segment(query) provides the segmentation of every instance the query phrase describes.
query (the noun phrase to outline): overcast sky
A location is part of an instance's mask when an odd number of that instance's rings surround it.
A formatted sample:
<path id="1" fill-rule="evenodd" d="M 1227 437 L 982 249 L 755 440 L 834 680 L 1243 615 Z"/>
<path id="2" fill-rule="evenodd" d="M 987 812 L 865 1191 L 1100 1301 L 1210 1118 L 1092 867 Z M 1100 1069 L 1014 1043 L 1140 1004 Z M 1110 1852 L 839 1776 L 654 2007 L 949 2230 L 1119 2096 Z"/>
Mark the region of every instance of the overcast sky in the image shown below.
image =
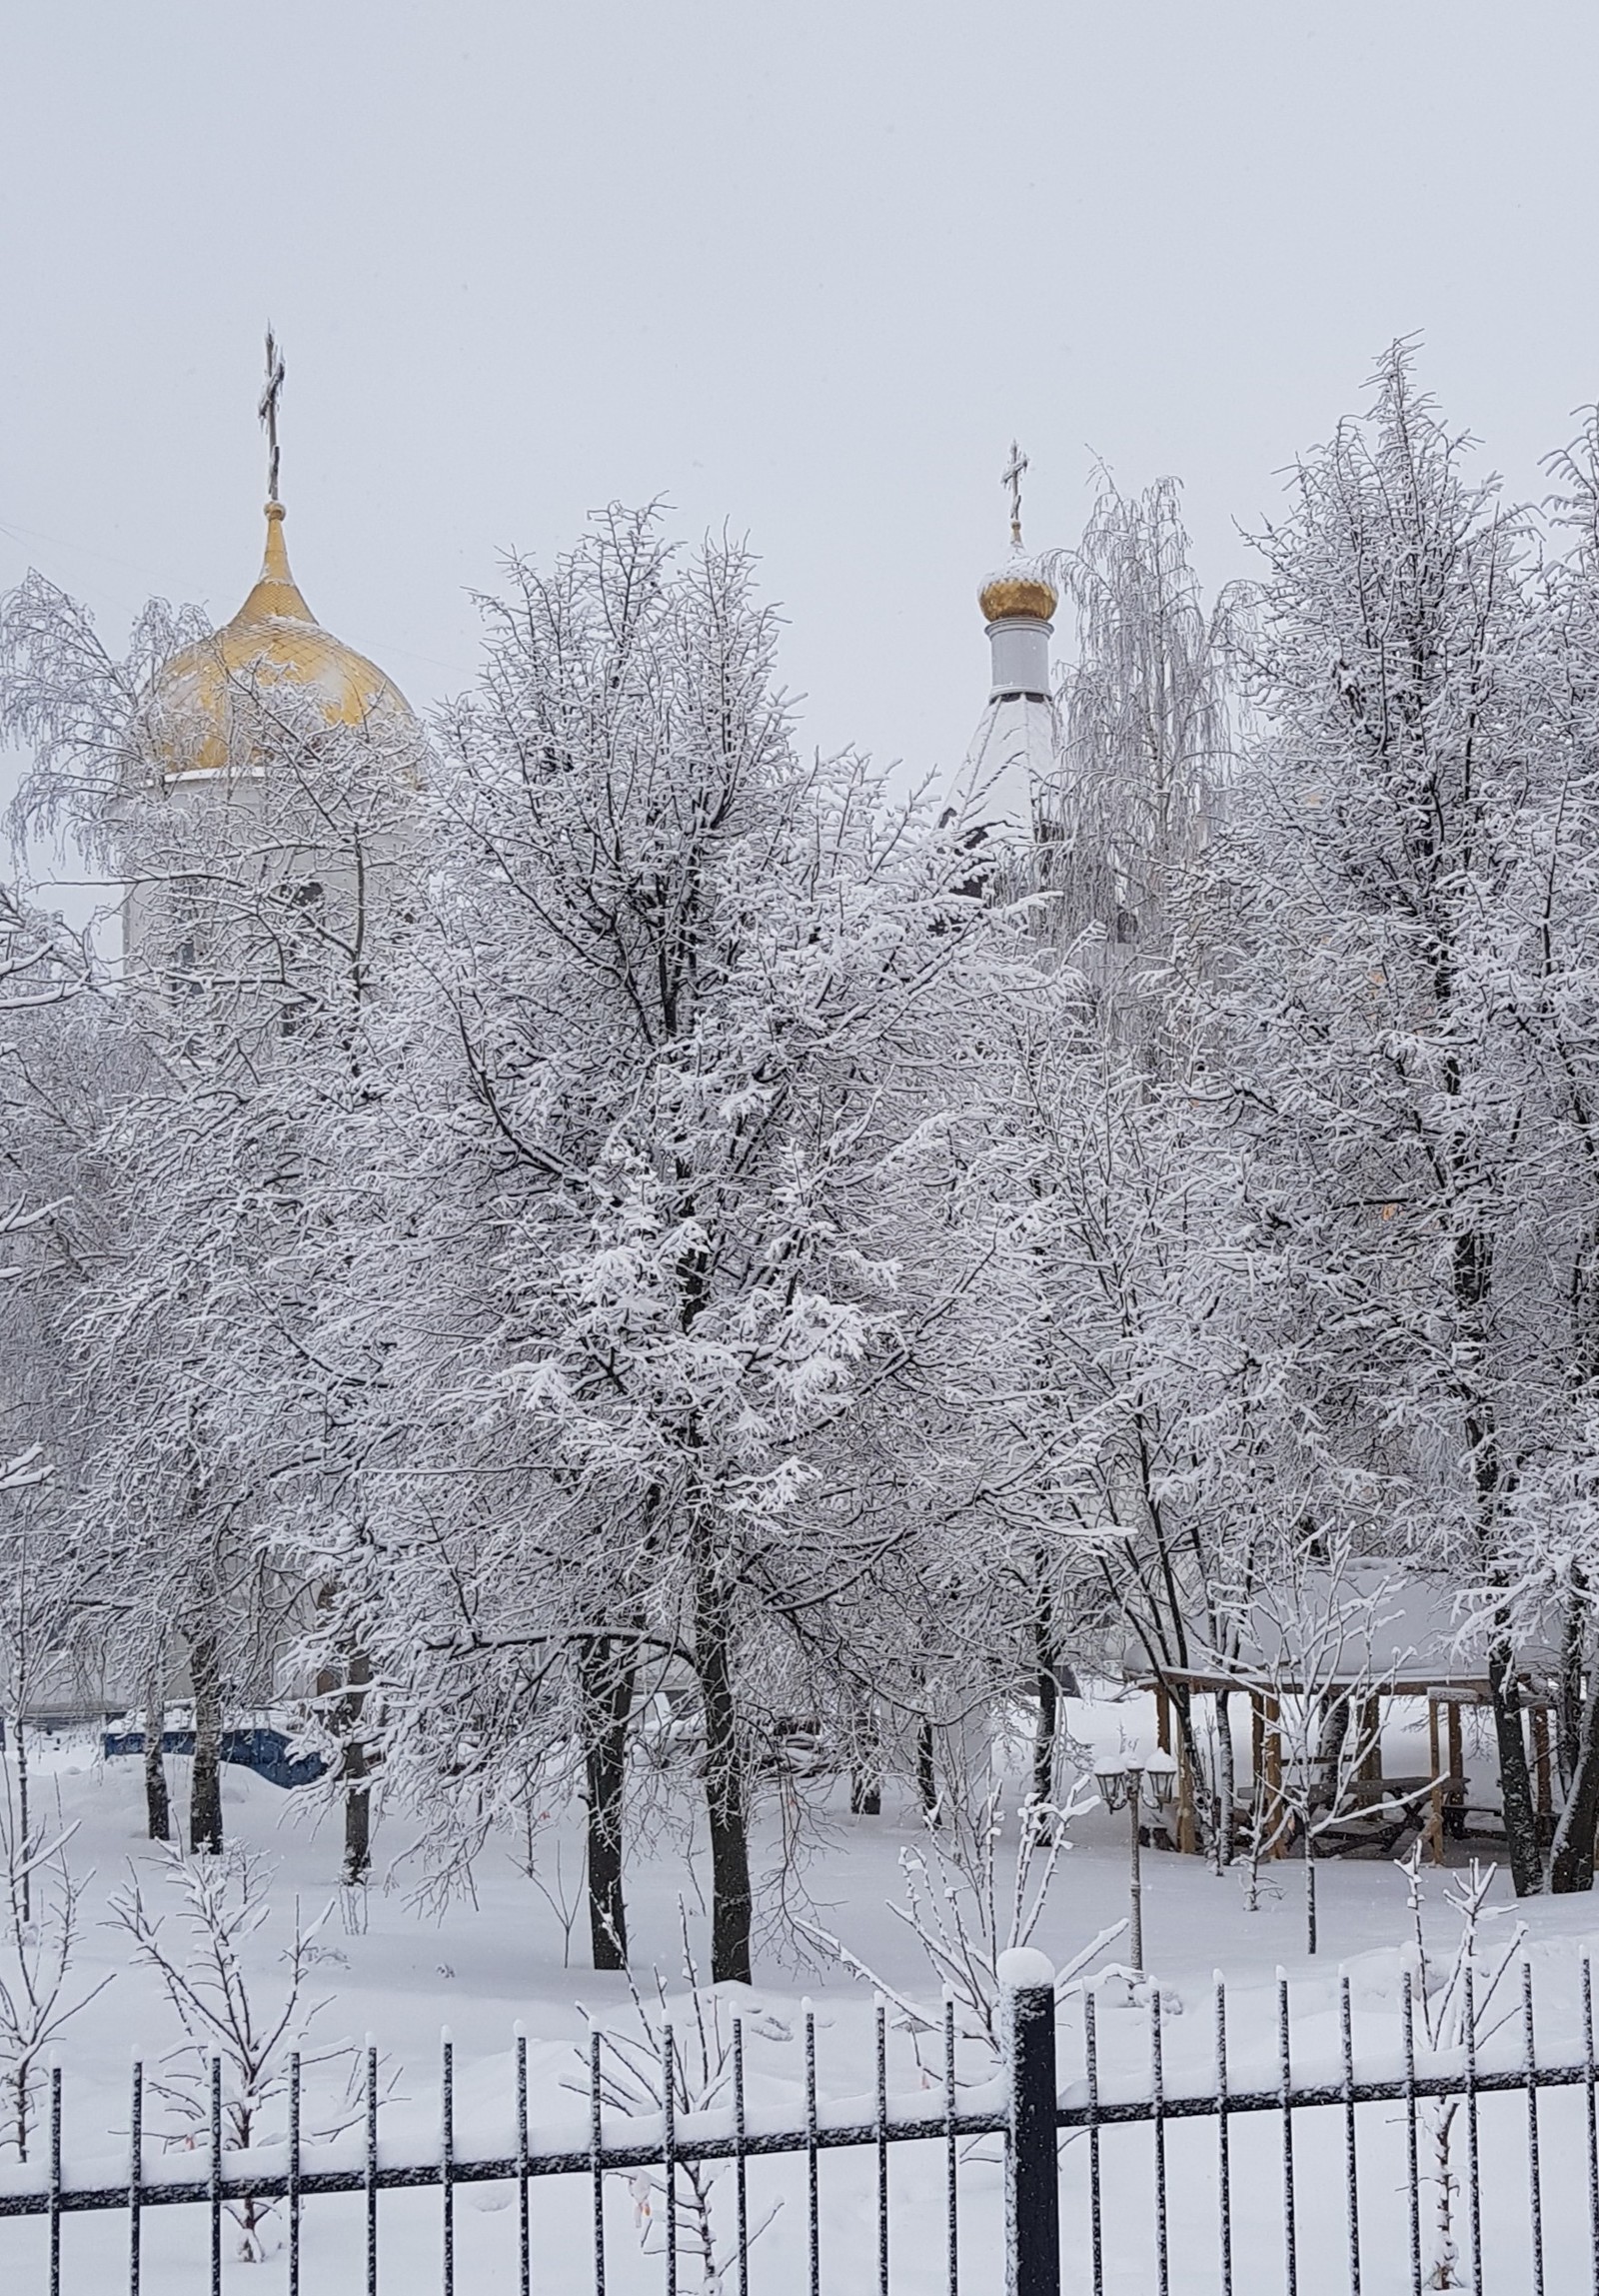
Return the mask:
<path id="1" fill-rule="evenodd" d="M 114 639 L 151 590 L 230 615 L 256 572 L 265 480 L 255 405 L 267 315 L 287 349 L 283 474 L 294 568 L 314 611 L 425 705 L 471 679 L 477 643 L 469 589 L 493 584 L 501 550 L 553 555 L 603 501 L 666 497 L 686 537 L 726 523 L 750 536 L 789 621 L 783 664 L 807 736 L 927 770 L 958 758 L 986 693 L 975 585 L 1006 544 L 999 471 L 1012 433 L 1029 452 L 1028 544 L 1072 539 L 1098 455 L 1126 488 L 1178 474 L 1207 583 L 1245 569 L 1239 533 L 1273 508 L 1286 462 L 1356 406 L 1380 346 L 1417 330 L 1423 378 L 1519 493 L 1542 490 L 1537 464 L 1599 390 L 1595 0 L 11 0 L 0 84 L 0 585 L 34 564 L 91 604 Z"/>

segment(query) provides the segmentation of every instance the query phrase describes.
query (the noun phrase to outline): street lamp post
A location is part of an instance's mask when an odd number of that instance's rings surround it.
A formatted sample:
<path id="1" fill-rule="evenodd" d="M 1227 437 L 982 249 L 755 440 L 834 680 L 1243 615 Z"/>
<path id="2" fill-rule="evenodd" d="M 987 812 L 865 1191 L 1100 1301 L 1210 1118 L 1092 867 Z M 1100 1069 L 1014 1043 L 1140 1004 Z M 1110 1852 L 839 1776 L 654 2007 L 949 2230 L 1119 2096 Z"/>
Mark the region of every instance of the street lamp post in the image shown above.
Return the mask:
<path id="1" fill-rule="evenodd" d="M 1143 1762 L 1107 1767 L 1095 1773 L 1096 1786 L 1110 1811 L 1127 1808 L 1130 1818 L 1129 1919 L 1131 1967 L 1139 1975 L 1144 1974 L 1141 1889 L 1141 1818 L 1146 1791 L 1151 1809 L 1168 1806 L 1172 1796 L 1176 1766 L 1170 1755 L 1158 1752 Z"/>

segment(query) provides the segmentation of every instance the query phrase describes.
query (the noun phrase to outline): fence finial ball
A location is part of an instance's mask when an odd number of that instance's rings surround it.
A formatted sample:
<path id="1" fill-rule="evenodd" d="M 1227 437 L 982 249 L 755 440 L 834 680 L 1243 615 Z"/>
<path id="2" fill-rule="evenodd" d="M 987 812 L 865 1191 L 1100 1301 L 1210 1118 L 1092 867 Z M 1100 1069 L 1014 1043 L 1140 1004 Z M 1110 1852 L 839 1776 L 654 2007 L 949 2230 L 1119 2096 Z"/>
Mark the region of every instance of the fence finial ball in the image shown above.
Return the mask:
<path id="1" fill-rule="evenodd" d="M 1029 1947 L 1011 1947 L 1000 1954 L 995 1965 L 995 1974 L 1001 1989 L 1008 1990 L 1054 1987 L 1055 1971 L 1046 1956 L 1039 1950 Z"/>

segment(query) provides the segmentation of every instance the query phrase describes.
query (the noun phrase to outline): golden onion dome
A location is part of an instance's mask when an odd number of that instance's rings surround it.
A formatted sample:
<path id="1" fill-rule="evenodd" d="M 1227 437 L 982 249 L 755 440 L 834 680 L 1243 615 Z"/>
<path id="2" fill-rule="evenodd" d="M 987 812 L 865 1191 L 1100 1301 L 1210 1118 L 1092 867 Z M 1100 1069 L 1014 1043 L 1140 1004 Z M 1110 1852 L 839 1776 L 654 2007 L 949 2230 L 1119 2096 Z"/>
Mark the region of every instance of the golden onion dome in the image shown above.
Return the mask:
<path id="1" fill-rule="evenodd" d="M 1050 622 L 1056 610 L 1059 597 L 1054 586 L 1037 567 L 1024 560 L 1018 559 L 985 582 L 979 593 L 979 605 L 986 623 L 1017 619 Z"/>
<path id="2" fill-rule="evenodd" d="M 267 536 L 261 575 L 236 615 L 224 626 L 178 653 L 161 673 L 157 691 L 171 773 L 214 773 L 241 762 L 235 747 L 257 748 L 247 729 L 248 716 L 275 690 L 303 695 L 317 704 L 327 725 L 353 727 L 387 719 L 391 725 L 412 727 L 414 717 L 402 694 L 381 669 L 318 625 L 291 575 L 283 532 L 284 506 L 274 500 L 266 505 Z"/>

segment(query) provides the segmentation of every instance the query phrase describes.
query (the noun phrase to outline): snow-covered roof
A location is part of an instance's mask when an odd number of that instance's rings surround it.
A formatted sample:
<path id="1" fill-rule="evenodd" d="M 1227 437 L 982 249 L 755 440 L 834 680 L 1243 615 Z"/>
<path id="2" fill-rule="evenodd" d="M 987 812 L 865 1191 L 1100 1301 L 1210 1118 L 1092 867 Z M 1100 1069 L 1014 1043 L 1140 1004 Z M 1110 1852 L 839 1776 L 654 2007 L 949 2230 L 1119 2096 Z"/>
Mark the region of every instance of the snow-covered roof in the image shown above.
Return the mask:
<path id="1" fill-rule="evenodd" d="M 1315 1568 L 1296 1576 L 1292 1588 L 1265 1589 L 1247 1611 L 1235 1650 L 1209 1648 L 1195 1640 L 1186 1673 L 1241 1680 L 1273 1676 L 1325 1687 L 1338 1680 L 1446 1687 L 1480 1683 L 1486 1670 L 1482 1635 L 1450 1586 L 1376 1562 L 1359 1564 L 1340 1572 Z M 1557 1662 L 1555 1633 L 1547 1630 L 1517 1639 L 1517 1669 L 1542 1674 Z M 1146 1652 L 1129 1647 L 1127 1672 L 1141 1677 L 1149 1672 Z"/>

